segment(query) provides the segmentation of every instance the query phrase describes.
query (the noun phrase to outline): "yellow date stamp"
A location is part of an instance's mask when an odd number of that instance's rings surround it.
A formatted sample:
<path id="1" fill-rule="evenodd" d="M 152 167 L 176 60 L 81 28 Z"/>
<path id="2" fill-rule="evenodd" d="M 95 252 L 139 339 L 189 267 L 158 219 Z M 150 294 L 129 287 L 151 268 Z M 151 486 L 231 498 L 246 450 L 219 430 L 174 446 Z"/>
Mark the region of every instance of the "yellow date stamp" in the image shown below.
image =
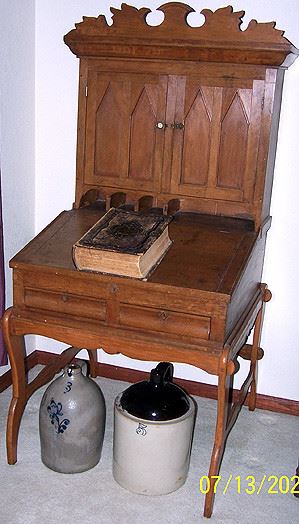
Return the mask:
<path id="1" fill-rule="evenodd" d="M 229 489 L 234 491 L 239 494 L 258 495 L 263 491 L 270 495 L 279 494 L 289 494 L 299 495 L 299 476 L 297 475 L 290 476 L 284 475 L 279 476 L 275 475 L 264 475 L 258 478 L 252 475 L 242 476 L 241 475 L 233 476 L 231 473 L 228 478 L 218 475 L 209 477 L 207 476 L 201 476 L 199 480 L 199 489 L 201 493 L 205 495 L 211 491 L 216 494 L 216 492 L 221 491 L 225 495 Z"/>

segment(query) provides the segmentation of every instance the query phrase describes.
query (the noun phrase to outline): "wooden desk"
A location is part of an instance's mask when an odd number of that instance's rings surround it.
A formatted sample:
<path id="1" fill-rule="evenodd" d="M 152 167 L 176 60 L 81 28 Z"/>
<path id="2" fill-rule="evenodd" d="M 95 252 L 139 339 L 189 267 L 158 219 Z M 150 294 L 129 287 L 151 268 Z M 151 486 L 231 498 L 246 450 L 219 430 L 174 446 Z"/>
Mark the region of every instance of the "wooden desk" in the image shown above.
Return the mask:
<path id="1" fill-rule="evenodd" d="M 208 517 L 212 515 L 214 476 L 218 474 L 226 440 L 248 392 L 250 410 L 255 409 L 257 360 L 264 354 L 259 347 L 264 303 L 272 296 L 261 280 L 266 237 L 270 222 L 269 212 L 276 140 L 284 69 L 293 62 L 298 52 L 272 25 L 252 23 L 246 31 L 239 31 L 243 13 L 233 13 L 230 7 L 204 13 L 208 21 L 201 28 L 190 28 L 185 19 L 193 9 L 183 4 L 170 3 L 161 7 L 166 19 L 159 27 L 149 27 L 144 19 L 149 9 L 136 9 L 125 5 L 119 10 L 113 8 L 114 22 L 110 27 L 103 18 L 87 18 L 65 37 L 65 41 L 80 60 L 76 199 L 73 210 L 62 213 L 11 261 L 14 283 L 14 304 L 3 317 L 3 329 L 12 369 L 13 395 L 8 418 L 7 435 L 8 463 L 16 463 L 19 425 L 27 400 L 34 391 L 49 380 L 84 347 L 89 351 L 91 374 L 95 376 L 94 350 L 101 347 L 108 353 L 120 353 L 138 359 L 190 363 L 218 377 L 218 399 L 215 437 L 210 466 L 211 489 L 206 496 L 204 514 Z M 110 206 L 127 206 L 141 212 L 159 212 L 175 215 L 169 229 L 173 244 L 160 264 L 146 281 L 75 270 L 72 259 L 72 246 Z M 24 334 L 44 335 L 71 345 L 30 384 L 26 383 L 24 364 Z M 233 376 L 238 370 L 238 355 L 251 361 L 249 372 L 236 403 L 232 407 L 229 394 Z M 252 345 L 245 344 L 252 328 L 254 332 Z"/>
<path id="2" fill-rule="evenodd" d="M 93 350 L 102 346 L 107 353 L 121 353 L 130 357 L 148 360 L 167 360 L 192 364 L 219 377 L 219 408 L 211 475 L 217 474 L 220 460 L 219 452 L 222 448 L 232 420 L 226 412 L 231 377 L 237 368 L 236 358 L 257 318 L 265 298 L 264 289 L 260 287 L 260 266 L 252 256 L 255 251 L 263 252 L 263 239 L 258 239 L 251 222 L 237 219 L 191 214 L 177 214 L 170 226 L 170 236 L 173 240 L 173 245 L 147 282 L 133 279 L 76 270 L 72 260 L 72 245 L 104 212 L 95 206 L 63 213 L 11 261 L 14 272 L 14 307 L 5 313 L 4 324 L 14 378 L 14 395 L 8 421 L 8 461 L 15 463 L 18 427 L 25 403 L 35 389 L 49 380 L 65 361 L 71 359 L 81 347 Z M 60 359 L 29 386 L 24 382 L 23 335 L 27 333 L 45 335 L 73 346 Z M 259 326 L 258 328 L 252 368 L 242 398 L 254 381 L 255 361 L 257 357 Z M 250 402 L 254 408 L 254 393 Z M 90 352 L 92 365 L 94 355 Z"/>

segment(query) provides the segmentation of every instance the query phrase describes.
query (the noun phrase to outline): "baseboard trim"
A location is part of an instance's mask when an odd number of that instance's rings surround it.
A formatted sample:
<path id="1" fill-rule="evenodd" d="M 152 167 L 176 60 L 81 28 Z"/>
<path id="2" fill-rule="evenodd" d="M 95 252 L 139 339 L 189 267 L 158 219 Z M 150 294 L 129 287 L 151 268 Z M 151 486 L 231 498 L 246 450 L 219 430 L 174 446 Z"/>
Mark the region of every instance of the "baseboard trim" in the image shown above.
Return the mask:
<path id="1" fill-rule="evenodd" d="M 148 374 L 149 373 L 133 369 L 120 367 L 108 364 L 98 363 L 96 368 L 97 376 L 128 382 L 136 382 L 148 379 Z M 298 401 L 258 394 L 257 397 L 256 407 L 260 409 L 299 416 L 299 403 Z M 179 378 L 175 378 L 175 382 L 184 388 L 189 394 L 212 399 L 217 399 L 217 386 Z M 38 364 L 47 365 L 55 356 L 55 354 L 43 351 L 37 351 L 37 356 Z M 238 394 L 238 391 L 234 390 L 234 394 Z M 247 403 L 245 400 L 245 406 Z"/>
<path id="2" fill-rule="evenodd" d="M 101 363 L 97 363 L 96 371 L 97 376 L 128 382 L 136 382 L 148 379 L 148 373 L 142 371 Z M 258 394 L 257 397 L 256 407 L 265 410 L 299 416 L 299 403 L 298 401 Z M 189 394 L 211 399 L 217 399 L 217 386 L 179 378 L 175 378 L 175 382 L 184 388 Z M 25 369 L 28 371 L 37 365 L 46 365 L 52 361 L 57 355 L 46 351 L 36 350 L 25 359 Z M 11 371 L 9 371 L 0 377 L 0 393 L 11 385 Z M 234 395 L 238 395 L 238 391 L 234 390 Z"/>

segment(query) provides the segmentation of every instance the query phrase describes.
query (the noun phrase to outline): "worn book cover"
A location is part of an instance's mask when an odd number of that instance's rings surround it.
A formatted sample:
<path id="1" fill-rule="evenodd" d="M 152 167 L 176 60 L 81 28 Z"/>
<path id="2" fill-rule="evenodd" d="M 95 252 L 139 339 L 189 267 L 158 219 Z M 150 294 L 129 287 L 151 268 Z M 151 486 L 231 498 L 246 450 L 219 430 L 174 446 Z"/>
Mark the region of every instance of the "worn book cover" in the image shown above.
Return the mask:
<path id="1" fill-rule="evenodd" d="M 139 278 L 146 278 L 153 267 L 159 263 L 171 244 L 168 232 L 168 225 L 173 217 L 161 215 L 145 214 L 112 207 L 99 221 L 95 223 L 73 247 L 73 257 L 76 268 Z"/>

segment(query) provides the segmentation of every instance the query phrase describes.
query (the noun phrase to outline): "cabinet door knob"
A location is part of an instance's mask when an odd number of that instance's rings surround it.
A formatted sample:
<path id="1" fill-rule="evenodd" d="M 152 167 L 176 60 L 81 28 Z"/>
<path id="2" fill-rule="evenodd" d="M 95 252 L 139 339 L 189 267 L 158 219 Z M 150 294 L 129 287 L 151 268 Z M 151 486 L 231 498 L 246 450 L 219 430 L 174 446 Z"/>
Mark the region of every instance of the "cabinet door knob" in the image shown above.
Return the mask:
<path id="1" fill-rule="evenodd" d="M 168 128 L 168 124 L 164 122 L 160 122 L 160 121 L 156 123 L 155 126 L 156 128 L 161 129 L 161 130 L 166 128 L 167 126 Z"/>

